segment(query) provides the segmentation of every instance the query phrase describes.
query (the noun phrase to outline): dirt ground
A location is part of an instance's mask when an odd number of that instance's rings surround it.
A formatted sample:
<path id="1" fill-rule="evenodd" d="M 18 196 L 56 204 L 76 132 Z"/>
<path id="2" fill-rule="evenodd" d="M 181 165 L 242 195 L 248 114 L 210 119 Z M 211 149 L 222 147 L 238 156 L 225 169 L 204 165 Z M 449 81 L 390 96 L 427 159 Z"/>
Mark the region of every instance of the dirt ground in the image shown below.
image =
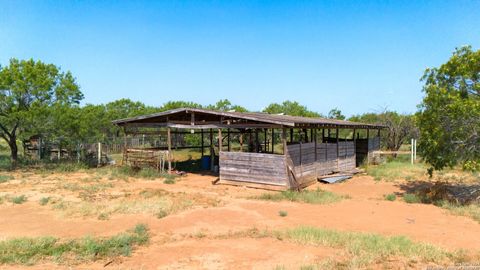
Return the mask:
<path id="1" fill-rule="evenodd" d="M 189 174 L 181 178 L 174 184 L 165 184 L 159 180 L 129 180 L 103 179 L 103 176 L 94 176 L 95 183 L 104 181 L 112 184 L 97 192 L 104 197 L 114 197 L 119 194 L 136 194 L 142 191 L 159 189 L 191 199 L 194 203 L 189 207 L 183 208 L 163 218 L 159 218 L 148 212 L 113 214 L 104 220 L 94 216 L 69 216 L 53 207 L 40 205 L 39 200 L 45 196 L 58 197 L 79 203 L 78 192 L 64 183 L 91 185 L 91 174 L 85 172 L 43 175 L 22 172 L 14 174 L 15 179 L 0 185 L 0 195 L 26 195 L 28 199 L 24 204 L 4 203 L 0 205 L 0 240 L 17 237 L 53 236 L 65 238 L 83 237 L 87 235 L 98 236 L 107 236 L 126 231 L 139 223 L 147 224 L 153 237 L 147 246 L 138 247 L 131 256 L 116 259 L 104 268 L 105 261 L 73 266 L 77 269 L 257 269 L 273 269 L 278 265 L 295 269 L 301 266 L 320 262 L 339 255 L 336 249 L 301 245 L 270 238 L 255 238 L 244 236 L 228 238 L 210 237 L 214 235 L 226 235 L 255 228 L 261 230 L 276 230 L 307 225 L 344 231 L 369 232 L 390 236 L 403 235 L 417 241 L 430 243 L 449 250 L 462 249 L 475 252 L 480 252 L 480 224 L 467 217 L 451 215 L 448 211 L 432 205 L 418 204 L 408 204 L 399 200 L 391 202 L 383 199 L 385 194 L 404 192 L 404 183 L 378 182 L 369 176 L 359 175 L 345 182 L 336 184 L 316 184 L 308 189 L 319 188 L 351 197 L 333 204 L 320 205 L 290 202 L 253 201 L 250 197 L 266 193 L 262 190 L 224 185 L 211 185 L 217 177 L 209 175 Z M 63 265 L 43 263 L 34 266 L 2 265 L 0 269 L 17 269 L 22 266 L 30 269 L 69 268 Z M 288 211 L 288 217 L 279 216 L 279 211 Z"/>

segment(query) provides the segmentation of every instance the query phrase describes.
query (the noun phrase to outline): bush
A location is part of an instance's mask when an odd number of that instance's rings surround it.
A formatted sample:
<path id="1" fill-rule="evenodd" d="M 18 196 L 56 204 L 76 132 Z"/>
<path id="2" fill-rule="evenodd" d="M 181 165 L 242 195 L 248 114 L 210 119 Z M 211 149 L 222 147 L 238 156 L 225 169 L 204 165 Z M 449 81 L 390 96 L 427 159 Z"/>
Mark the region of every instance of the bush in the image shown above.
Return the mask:
<path id="1" fill-rule="evenodd" d="M 50 199 L 50 197 L 44 197 L 40 199 L 39 204 L 43 206 L 49 203 Z"/>
<path id="2" fill-rule="evenodd" d="M 169 214 L 164 210 L 160 210 L 156 215 L 158 219 L 160 219 L 165 217 Z"/>
<path id="3" fill-rule="evenodd" d="M 392 193 L 393 194 L 389 194 L 385 195 L 385 200 L 391 201 L 395 201 L 396 199 L 396 195 Z"/>
<path id="4" fill-rule="evenodd" d="M 403 195 L 403 198 L 406 203 L 421 203 L 422 201 L 421 199 L 418 195 L 410 193 L 407 193 Z"/>
<path id="5" fill-rule="evenodd" d="M 27 201 L 27 197 L 25 195 L 21 195 L 19 196 L 15 196 L 17 197 L 10 198 L 10 201 L 15 204 L 21 204 Z"/>
<path id="6" fill-rule="evenodd" d="M 285 217 L 289 214 L 288 213 L 287 211 L 280 210 L 282 211 L 279 211 L 279 216 L 284 217 Z"/>

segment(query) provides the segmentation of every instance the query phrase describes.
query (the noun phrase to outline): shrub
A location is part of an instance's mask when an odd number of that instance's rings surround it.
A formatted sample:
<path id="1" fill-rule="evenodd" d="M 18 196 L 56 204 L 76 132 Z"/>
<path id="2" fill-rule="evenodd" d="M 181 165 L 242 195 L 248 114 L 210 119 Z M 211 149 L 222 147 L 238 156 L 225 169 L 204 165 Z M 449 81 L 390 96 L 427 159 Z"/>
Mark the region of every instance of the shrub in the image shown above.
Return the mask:
<path id="1" fill-rule="evenodd" d="M 15 204 L 21 204 L 27 201 L 27 197 L 25 195 L 21 195 L 19 196 L 15 196 L 17 197 L 10 198 L 10 201 Z"/>
<path id="2" fill-rule="evenodd" d="M 164 210 L 160 210 L 156 215 L 157 218 L 160 219 L 165 217 L 169 214 Z"/>
<path id="3" fill-rule="evenodd" d="M 50 197 L 44 197 L 40 199 L 39 204 L 43 206 L 49 203 L 50 199 Z"/>
<path id="4" fill-rule="evenodd" d="M 385 195 L 385 200 L 391 201 L 395 201 L 396 199 L 396 195 L 392 193 L 393 194 L 389 194 Z"/>
<path id="5" fill-rule="evenodd" d="M 280 210 L 282 211 L 279 211 L 279 216 L 284 217 L 285 217 L 289 214 L 288 213 L 287 211 Z"/>
<path id="6" fill-rule="evenodd" d="M 403 195 L 403 198 L 406 203 L 420 203 L 422 202 L 421 198 L 417 195 L 412 193 L 407 193 Z"/>

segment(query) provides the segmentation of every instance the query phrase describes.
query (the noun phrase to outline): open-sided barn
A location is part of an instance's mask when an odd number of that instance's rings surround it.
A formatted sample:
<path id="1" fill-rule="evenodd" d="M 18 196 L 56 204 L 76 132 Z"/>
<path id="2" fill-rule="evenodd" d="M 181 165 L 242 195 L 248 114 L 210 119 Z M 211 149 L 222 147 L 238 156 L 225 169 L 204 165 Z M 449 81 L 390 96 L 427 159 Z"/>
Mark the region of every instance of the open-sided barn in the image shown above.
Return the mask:
<path id="1" fill-rule="evenodd" d="M 219 183 L 223 183 L 273 189 L 299 189 L 317 181 L 322 176 L 353 171 L 360 163 L 368 161 L 371 152 L 380 148 L 380 130 L 382 126 L 340 120 L 260 113 L 228 112 L 189 108 L 181 108 L 158 113 L 113 121 L 115 124 L 124 128 L 126 134 L 154 134 L 166 137 L 166 146 L 137 149 L 128 148 L 125 142 L 124 162 L 135 165 L 148 164 L 158 168 L 166 166 L 171 170 L 172 148 L 172 134 L 194 134 L 200 136 L 199 145 L 189 147 L 201 149 L 202 157 L 209 157 L 209 169 L 219 172 Z M 205 156 L 205 149 L 209 149 L 210 156 Z"/>

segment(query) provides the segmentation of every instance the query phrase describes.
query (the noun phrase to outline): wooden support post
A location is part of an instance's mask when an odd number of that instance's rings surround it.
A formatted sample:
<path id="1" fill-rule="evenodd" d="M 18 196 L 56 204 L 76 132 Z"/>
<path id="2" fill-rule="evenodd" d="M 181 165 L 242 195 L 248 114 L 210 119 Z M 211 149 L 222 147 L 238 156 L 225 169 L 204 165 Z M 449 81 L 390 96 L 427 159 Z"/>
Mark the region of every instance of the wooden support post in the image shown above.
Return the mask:
<path id="1" fill-rule="evenodd" d="M 213 141 L 213 129 L 210 129 L 210 170 L 213 171 L 214 171 L 214 161 L 215 157 Z"/>
<path id="2" fill-rule="evenodd" d="M 265 127 L 264 132 L 264 147 L 263 152 L 266 153 L 267 151 L 267 130 Z"/>
<path id="3" fill-rule="evenodd" d="M 337 165 L 337 170 L 339 170 L 339 129 L 337 126 L 336 131 L 336 149 Z"/>
<path id="4" fill-rule="evenodd" d="M 168 162 L 168 172 L 169 174 L 172 173 L 172 162 L 171 164 L 172 159 L 172 155 L 171 151 L 172 151 L 171 133 L 171 129 L 169 126 L 167 129 L 167 139 L 168 155 L 167 154 Z"/>
<path id="5" fill-rule="evenodd" d="M 370 149 L 369 145 L 370 147 L 369 138 L 369 128 L 367 128 L 367 136 L 366 134 L 367 138 L 367 164 L 371 163 L 370 162 Z"/>
<path id="6" fill-rule="evenodd" d="M 294 139 L 294 131 L 292 127 L 290 130 L 290 143 L 292 143 Z"/>
<path id="7" fill-rule="evenodd" d="M 240 152 L 243 152 L 244 148 L 243 137 L 244 137 L 244 133 L 241 133 L 239 138 L 240 148 Z"/>
<path id="8" fill-rule="evenodd" d="M 127 161 L 128 161 L 127 144 L 127 133 L 125 128 L 123 128 L 124 134 L 124 145 L 123 150 L 122 165 L 126 165 Z"/>
<path id="9" fill-rule="evenodd" d="M 310 142 L 312 142 L 314 138 L 314 129 L 310 129 Z"/>
<path id="10" fill-rule="evenodd" d="M 275 141 L 275 137 L 274 130 L 276 129 L 272 128 L 271 133 L 272 131 L 271 146 L 272 146 L 271 153 L 274 154 Z"/>
<path id="11" fill-rule="evenodd" d="M 356 130 L 354 127 L 353 132 L 353 136 L 352 140 L 353 139 L 354 150 L 355 160 L 356 158 L 357 151 L 356 146 L 356 136 L 355 132 L 356 134 Z"/>
<path id="12" fill-rule="evenodd" d="M 220 152 L 222 151 L 223 138 L 222 137 L 222 130 L 220 127 L 218 130 L 218 151 L 220 156 Z"/>
<path id="13" fill-rule="evenodd" d="M 259 138 L 259 134 L 258 129 L 255 129 L 255 143 L 256 151 L 258 154 L 260 149 Z"/>
<path id="14" fill-rule="evenodd" d="M 283 155 L 287 155 L 287 133 L 286 128 L 282 128 L 282 139 L 283 151 Z"/>
<path id="15" fill-rule="evenodd" d="M 312 137 L 314 141 L 314 150 L 315 156 L 315 160 L 316 162 L 318 158 L 317 157 L 317 129 L 315 129 L 311 131 L 314 131 L 314 133 L 312 133 Z"/>
<path id="16" fill-rule="evenodd" d="M 325 141 L 325 128 L 322 128 L 322 143 L 326 142 Z"/>
<path id="17" fill-rule="evenodd" d="M 204 131 L 205 130 L 201 129 L 201 155 L 203 158 L 204 154 Z"/>
<path id="18" fill-rule="evenodd" d="M 230 130 L 228 127 L 227 132 L 227 151 L 229 152 L 231 151 L 230 136 Z"/>

